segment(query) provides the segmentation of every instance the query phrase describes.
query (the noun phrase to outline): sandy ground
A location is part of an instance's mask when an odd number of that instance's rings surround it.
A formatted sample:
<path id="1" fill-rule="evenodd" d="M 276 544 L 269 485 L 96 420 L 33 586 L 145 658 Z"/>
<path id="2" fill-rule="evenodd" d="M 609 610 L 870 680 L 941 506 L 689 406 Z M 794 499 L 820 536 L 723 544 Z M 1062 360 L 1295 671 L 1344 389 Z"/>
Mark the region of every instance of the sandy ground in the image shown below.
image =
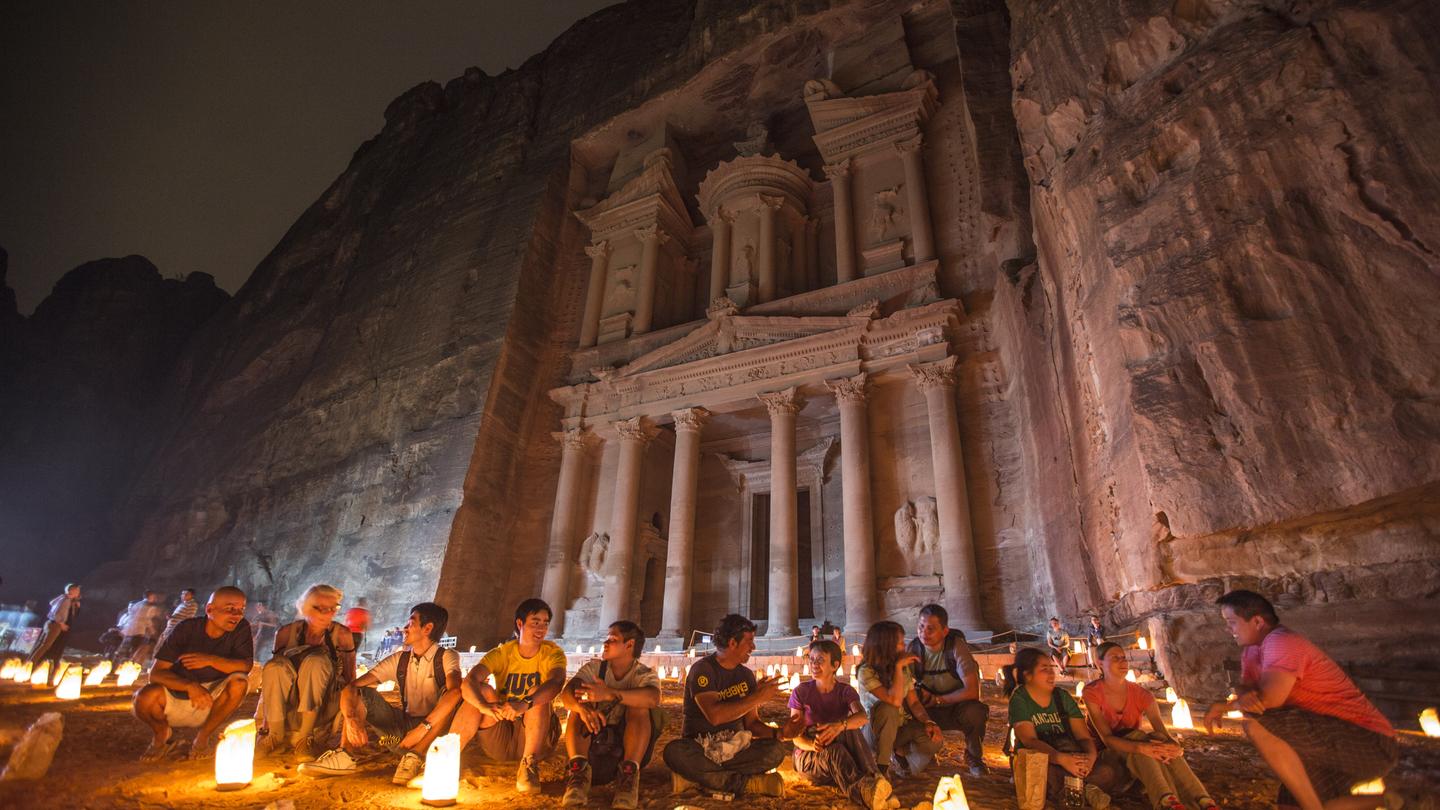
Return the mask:
<path id="1" fill-rule="evenodd" d="M 149 767 L 136 762 L 150 735 L 129 713 L 129 691 L 111 687 L 93 690 L 79 701 L 62 704 L 49 692 L 6 683 L 0 685 L 0 759 L 7 758 L 16 736 L 45 711 L 62 711 L 66 732 L 48 776 L 39 782 L 0 782 L 0 808 L 263 808 L 267 806 L 305 808 L 420 808 L 419 791 L 390 785 L 394 758 L 383 757 L 362 767 L 361 773 L 346 779 L 316 779 L 298 775 L 293 761 L 258 761 L 254 783 L 243 791 L 215 792 L 212 764 L 174 762 Z M 1247 810 L 1272 807 L 1276 783 L 1259 767 L 1252 748 L 1234 732 L 1211 737 L 1187 732 L 1184 740 L 1192 766 L 1227 808 Z M 722 802 L 694 794 L 671 795 L 669 774 L 657 757 L 642 775 L 642 806 L 649 808 L 699 807 L 706 808 L 827 808 L 848 806 L 834 790 L 810 786 L 788 771 L 786 798 Z M 559 805 L 562 756 L 557 753 L 544 769 L 545 793 L 538 797 L 522 797 L 513 788 L 514 767 L 484 764 L 467 754 L 460 804 L 514 808 L 551 808 Z M 973 808 L 1016 808 L 1008 767 L 1000 752 L 1003 717 L 998 690 L 986 687 L 992 715 L 985 753 L 992 774 L 979 778 L 965 776 L 964 781 Z M 1402 762 L 1389 781 L 1440 795 L 1440 742 L 1408 734 L 1402 738 Z M 907 807 L 929 798 L 937 775 L 961 771 L 963 743 L 950 733 L 936 769 L 900 783 L 896 791 Z M 677 685 L 666 684 L 663 703 L 672 717 L 662 745 L 679 729 L 681 695 Z M 611 792 L 607 786 L 593 789 L 591 807 L 608 807 Z M 782 700 L 763 709 L 764 719 L 780 721 L 786 714 Z M 1146 805 L 1136 795 L 1118 800 L 1114 807 L 1139 810 Z M 241 711 L 253 711 L 253 695 Z"/>

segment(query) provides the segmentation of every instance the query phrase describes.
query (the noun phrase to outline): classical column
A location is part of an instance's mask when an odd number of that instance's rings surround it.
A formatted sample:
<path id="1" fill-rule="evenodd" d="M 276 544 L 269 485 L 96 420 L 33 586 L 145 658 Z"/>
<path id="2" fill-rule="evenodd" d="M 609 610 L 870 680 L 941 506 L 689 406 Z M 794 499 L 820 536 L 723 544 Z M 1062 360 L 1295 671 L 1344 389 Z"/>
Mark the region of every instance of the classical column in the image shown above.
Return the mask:
<path id="1" fill-rule="evenodd" d="M 917 263 L 935 259 L 935 254 L 921 150 L 922 136 L 918 134 L 913 138 L 894 143 L 903 164 L 914 257 Z"/>
<path id="2" fill-rule="evenodd" d="M 776 299 L 776 254 L 777 250 L 775 228 L 776 212 L 784 202 L 781 198 L 757 195 L 759 204 L 756 210 L 759 217 L 758 300 L 762 303 Z"/>
<path id="3" fill-rule="evenodd" d="M 805 281 L 807 290 L 816 290 L 820 288 L 819 279 L 820 257 L 818 246 L 818 235 L 820 228 L 820 222 L 818 218 L 807 216 L 804 220 L 804 229 L 807 248 L 807 255 L 809 259 L 806 269 Z"/>
<path id="4" fill-rule="evenodd" d="M 802 216 L 791 221 L 790 226 L 791 261 L 790 260 L 788 286 L 792 295 L 808 291 L 812 288 L 807 285 L 809 259 L 806 218 Z"/>
<path id="5" fill-rule="evenodd" d="M 796 414 L 804 404 L 796 388 L 792 388 L 758 395 L 769 413 L 771 424 L 771 473 L 769 599 L 767 636 L 792 636 L 798 634 L 798 566 L 795 431 Z"/>
<path id="6" fill-rule="evenodd" d="M 838 163 L 826 165 L 824 169 L 825 173 L 832 181 L 836 252 L 837 283 L 845 283 L 856 278 L 854 247 L 853 201 L 851 193 L 850 160 L 846 159 Z"/>
<path id="7" fill-rule="evenodd" d="M 650 331 L 653 320 L 657 270 L 661 245 L 669 241 L 669 236 L 659 229 L 656 224 L 635 229 L 634 233 L 642 245 L 642 254 L 639 277 L 633 334 L 642 334 Z"/>
<path id="8" fill-rule="evenodd" d="M 707 304 L 726 295 L 726 288 L 730 282 L 731 250 L 731 228 L 734 218 L 732 214 L 723 208 L 718 208 L 711 219 L 712 237 L 712 262 L 709 283 L 709 297 Z"/>
<path id="9" fill-rule="evenodd" d="M 594 346 L 597 341 L 604 296 L 609 245 L 608 241 L 602 241 L 585 248 L 585 252 L 592 259 L 579 345 L 581 349 Z"/>
<path id="10" fill-rule="evenodd" d="M 685 639 L 690 627 L 690 606 L 692 591 L 693 546 L 700 457 L 700 433 L 710 414 L 706 409 L 698 407 L 672 411 L 676 436 L 672 481 L 662 625 L 659 637 Z"/>
<path id="11" fill-rule="evenodd" d="M 620 444 L 615 480 L 609 544 L 605 557 L 603 590 L 598 628 L 604 628 L 621 618 L 631 618 L 629 601 L 637 531 L 638 508 L 644 448 L 655 433 L 642 415 L 631 419 L 613 422 Z"/>
<path id="12" fill-rule="evenodd" d="M 867 401 L 867 374 L 862 373 L 853 377 L 827 381 L 826 385 L 834 394 L 839 408 L 841 425 L 841 446 L 846 617 L 845 633 L 849 635 L 862 634 L 878 619 L 868 434 Z"/>
<path id="13" fill-rule="evenodd" d="M 555 611 L 551 626 L 551 634 L 557 637 L 563 634 L 565 613 L 568 607 L 570 575 L 575 547 L 576 519 L 581 494 L 580 489 L 587 446 L 591 438 L 590 432 L 583 427 L 552 434 L 562 445 L 561 464 L 555 499 L 541 596 Z"/>
<path id="14" fill-rule="evenodd" d="M 950 616 L 950 625 L 970 631 L 984 628 L 980 609 L 970 516 L 955 402 L 956 356 L 951 356 L 936 362 L 909 366 L 914 379 L 926 398 L 931 443 L 945 604 Z"/>

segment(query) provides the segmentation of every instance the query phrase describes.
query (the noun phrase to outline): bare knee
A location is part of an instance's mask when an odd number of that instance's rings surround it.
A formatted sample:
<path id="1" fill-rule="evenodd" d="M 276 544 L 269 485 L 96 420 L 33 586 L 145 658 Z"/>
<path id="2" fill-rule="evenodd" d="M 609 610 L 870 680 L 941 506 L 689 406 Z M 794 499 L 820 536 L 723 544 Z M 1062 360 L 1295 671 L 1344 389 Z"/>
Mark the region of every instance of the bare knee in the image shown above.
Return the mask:
<path id="1" fill-rule="evenodd" d="M 132 710 L 135 715 L 142 719 L 157 719 L 163 717 L 165 696 L 163 687 L 157 684 L 149 684 L 136 691 Z"/>

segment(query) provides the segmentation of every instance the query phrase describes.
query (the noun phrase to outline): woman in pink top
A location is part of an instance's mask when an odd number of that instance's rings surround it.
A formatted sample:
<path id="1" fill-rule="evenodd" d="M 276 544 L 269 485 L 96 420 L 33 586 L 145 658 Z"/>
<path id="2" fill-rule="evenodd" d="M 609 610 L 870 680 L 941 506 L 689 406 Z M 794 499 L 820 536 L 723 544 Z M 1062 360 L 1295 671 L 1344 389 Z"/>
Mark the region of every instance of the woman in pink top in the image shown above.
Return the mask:
<path id="1" fill-rule="evenodd" d="M 1129 668 L 1125 649 L 1107 641 L 1096 650 L 1103 677 L 1088 684 L 1082 692 L 1090 720 L 1103 744 L 1108 748 L 1124 756 L 1130 773 L 1140 779 L 1153 806 L 1162 810 L 1184 810 L 1187 806 L 1180 798 L 1183 794 L 1198 808 L 1219 808 L 1183 758 L 1183 748 L 1167 731 L 1154 697 L 1142 687 L 1125 679 Z M 1150 732 L 1141 729 L 1142 719 L 1148 722 Z"/>

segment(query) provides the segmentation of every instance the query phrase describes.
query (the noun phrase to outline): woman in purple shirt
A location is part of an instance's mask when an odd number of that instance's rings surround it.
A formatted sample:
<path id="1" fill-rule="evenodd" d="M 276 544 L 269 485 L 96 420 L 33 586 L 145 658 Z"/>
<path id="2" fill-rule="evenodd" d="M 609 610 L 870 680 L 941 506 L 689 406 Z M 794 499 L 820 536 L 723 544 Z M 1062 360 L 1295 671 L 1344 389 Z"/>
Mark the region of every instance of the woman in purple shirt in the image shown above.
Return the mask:
<path id="1" fill-rule="evenodd" d="M 791 694 L 789 701 L 790 716 L 780 735 L 794 743 L 794 768 L 816 785 L 835 785 L 852 800 L 869 810 L 897 807 L 899 802 L 891 799 L 892 788 L 887 779 L 879 774 L 874 756 L 861 731 L 868 721 L 855 688 L 836 679 L 836 672 L 842 660 L 842 650 L 835 642 L 827 639 L 811 642 L 808 655 L 814 679 L 800 684 Z"/>

